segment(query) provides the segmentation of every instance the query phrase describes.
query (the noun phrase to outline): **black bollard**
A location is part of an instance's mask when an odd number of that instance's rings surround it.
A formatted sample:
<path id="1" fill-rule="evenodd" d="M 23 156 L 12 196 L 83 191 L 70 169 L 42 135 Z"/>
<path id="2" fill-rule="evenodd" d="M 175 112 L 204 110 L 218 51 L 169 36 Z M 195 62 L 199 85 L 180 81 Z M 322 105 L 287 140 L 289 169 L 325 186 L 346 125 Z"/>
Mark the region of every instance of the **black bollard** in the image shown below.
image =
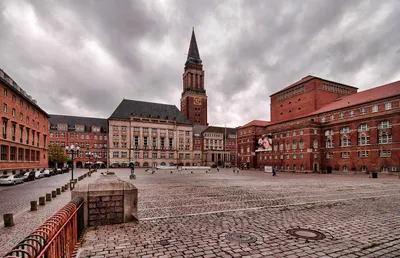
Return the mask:
<path id="1" fill-rule="evenodd" d="M 51 192 L 52 198 L 56 198 L 57 193 L 55 192 L 57 191 L 53 191 Z"/>
<path id="2" fill-rule="evenodd" d="M 45 197 L 39 197 L 39 205 L 43 206 L 44 204 L 45 206 Z"/>
<path id="3" fill-rule="evenodd" d="M 47 193 L 46 196 L 46 200 L 47 202 L 51 201 L 52 197 L 51 199 L 51 193 Z"/>
<path id="4" fill-rule="evenodd" d="M 9 227 L 14 226 L 13 214 L 11 213 L 7 214 L 4 214 L 3 217 L 4 225 L 5 227 Z"/>
<path id="5" fill-rule="evenodd" d="M 37 209 L 37 201 L 30 201 L 31 211 L 36 211 Z"/>
<path id="6" fill-rule="evenodd" d="M 61 192 L 65 192 L 65 186 L 62 186 L 61 188 Z"/>
<path id="7" fill-rule="evenodd" d="M 59 195 L 61 194 L 61 189 L 60 188 L 56 188 L 56 194 Z"/>

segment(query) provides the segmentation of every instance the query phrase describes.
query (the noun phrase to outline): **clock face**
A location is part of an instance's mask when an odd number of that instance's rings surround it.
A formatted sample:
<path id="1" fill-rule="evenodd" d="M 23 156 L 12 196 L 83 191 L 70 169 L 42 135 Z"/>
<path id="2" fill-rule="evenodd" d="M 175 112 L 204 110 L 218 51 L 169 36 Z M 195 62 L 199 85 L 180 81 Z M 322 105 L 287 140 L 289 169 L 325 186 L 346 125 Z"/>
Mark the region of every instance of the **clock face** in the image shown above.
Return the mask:
<path id="1" fill-rule="evenodd" d="M 201 105 L 201 98 L 197 97 L 195 97 L 194 100 L 194 104 L 197 105 Z"/>

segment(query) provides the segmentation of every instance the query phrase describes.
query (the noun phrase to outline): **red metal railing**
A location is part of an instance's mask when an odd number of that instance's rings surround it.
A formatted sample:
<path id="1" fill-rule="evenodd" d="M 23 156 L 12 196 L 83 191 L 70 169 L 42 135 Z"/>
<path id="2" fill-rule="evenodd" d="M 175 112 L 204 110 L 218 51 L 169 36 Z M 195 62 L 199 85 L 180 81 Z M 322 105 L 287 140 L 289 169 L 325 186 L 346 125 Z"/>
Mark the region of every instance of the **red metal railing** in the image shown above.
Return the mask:
<path id="1" fill-rule="evenodd" d="M 68 258 L 72 256 L 75 247 L 78 241 L 78 239 L 84 228 L 83 197 L 76 197 L 65 206 L 29 235 L 3 257 L 12 258 L 18 257 L 25 258 L 41 257 L 48 258 L 58 258 L 63 257 Z"/>

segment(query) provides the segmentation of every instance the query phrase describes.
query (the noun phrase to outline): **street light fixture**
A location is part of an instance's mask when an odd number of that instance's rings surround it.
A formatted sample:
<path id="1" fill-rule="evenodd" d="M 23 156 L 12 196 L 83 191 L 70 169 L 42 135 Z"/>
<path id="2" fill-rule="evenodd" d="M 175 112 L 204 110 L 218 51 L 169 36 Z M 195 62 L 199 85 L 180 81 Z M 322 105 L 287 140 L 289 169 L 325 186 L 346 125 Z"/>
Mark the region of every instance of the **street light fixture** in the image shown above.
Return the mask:
<path id="1" fill-rule="evenodd" d="M 67 154 L 71 155 L 72 163 L 71 180 L 72 182 L 74 179 L 73 173 L 74 171 L 74 156 L 78 157 L 79 151 L 79 146 L 77 146 L 75 147 L 72 143 L 71 146 L 68 147 L 68 146 L 65 147 L 66 151 Z"/>
<path id="2" fill-rule="evenodd" d="M 89 169 L 90 171 L 92 167 L 91 158 L 94 157 L 94 153 L 88 152 L 86 152 L 86 157 L 90 158 L 89 159 Z"/>

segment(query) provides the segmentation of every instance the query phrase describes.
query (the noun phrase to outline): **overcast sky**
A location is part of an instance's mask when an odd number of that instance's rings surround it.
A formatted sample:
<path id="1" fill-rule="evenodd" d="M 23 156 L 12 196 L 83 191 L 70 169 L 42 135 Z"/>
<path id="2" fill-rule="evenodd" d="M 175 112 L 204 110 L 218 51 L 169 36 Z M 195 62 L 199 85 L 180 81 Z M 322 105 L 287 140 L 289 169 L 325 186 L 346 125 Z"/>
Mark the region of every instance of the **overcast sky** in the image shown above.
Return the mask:
<path id="1" fill-rule="evenodd" d="M 108 118 L 123 98 L 176 105 L 179 109 L 182 89 L 182 76 L 193 25 L 205 72 L 205 86 L 208 97 L 208 121 L 210 125 L 240 126 L 253 119 L 270 120 L 270 95 L 307 75 L 312 75 L 358 87 L 362 90 L 400 79 L 400 1 L 372 0 L 368 1 L 346 0 L 327 0 L 257 1 L 253 0 L 177 1 L 150 0 L 136 1 L 119 0 L 115 1 L 43 1 L 0 0 L 0 67 L 34 98 L 43 109 L 49 113 Z"/>

